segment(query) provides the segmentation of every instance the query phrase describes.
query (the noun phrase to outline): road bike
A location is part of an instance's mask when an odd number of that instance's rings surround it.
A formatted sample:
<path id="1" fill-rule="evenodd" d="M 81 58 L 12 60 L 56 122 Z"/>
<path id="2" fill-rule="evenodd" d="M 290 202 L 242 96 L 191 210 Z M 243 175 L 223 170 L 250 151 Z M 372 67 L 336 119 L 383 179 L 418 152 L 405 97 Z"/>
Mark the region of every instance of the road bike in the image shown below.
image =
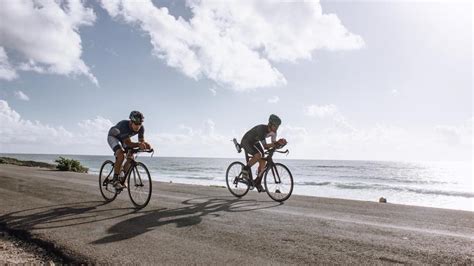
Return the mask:
<path id="1" fill-rule="evenodd" d="M 136 208 L 143 208 L 148 204 L 150 200 L 152 192 L 152 182 L 150 173 L 146 165 L 136 160 L 138 153 L 143 152 L 155 154 L 153 149 L 143 150 L 137 148 L 127 149 L 127 157 L 130 162 L 130 164 L 124 176 L 120 182 L 124 185 L 126 181 L 129 197 Z M 106 160 L 102 165 L 100 169 L 99 180 L 100 191 L 102 195 L 107 202 L 113 201 L 123 189 L 116 189 L 113 185 L 114 162 L 110 160 Z"/>
<path id="2" fill-rule="evenodd" d="M 294 184 L 292 175 L 289 169 L 283 164 L 274 162 L 273 157 L 274 153 L 283 153 L 287 154 L 289 153 L 288 149 L 284 151 L 279 150 L 285 145 L 273 148 L 272 148 L 265 151 L 263 159 L 267 162 L 262 174 L 263 174 L 263 181 L 266 192 L 271 199 L 278 202 L 282 202 L 288 199 L 292 193 Z M 228 167 L 226 173 L 226 179 L 227 187 L 233 195 L 239 198 L 245 196 L 249 190 L 255 188 L 255 181 L 252 176 L 252 171 L 249 171 L 248 177 L 246 177 L 241 173 L 245 165 L 239 161 L 234 161 Z M 239 154 L 242 150 L 242 148 L 238 142 L 234 139 L 232 139 Z M 251 155 L 245 152 L 246 162 L 248 162 L 252 157 Z"/>

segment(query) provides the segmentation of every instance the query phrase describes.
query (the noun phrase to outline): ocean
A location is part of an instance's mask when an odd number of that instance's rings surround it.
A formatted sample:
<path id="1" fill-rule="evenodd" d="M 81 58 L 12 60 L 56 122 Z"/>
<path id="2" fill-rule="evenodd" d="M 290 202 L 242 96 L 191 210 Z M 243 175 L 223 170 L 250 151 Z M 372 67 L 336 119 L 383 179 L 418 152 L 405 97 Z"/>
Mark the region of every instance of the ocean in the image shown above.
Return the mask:
<path id="1" fill-rule="evenodd" d="M 293 194 L 370 201 L 377 201 L 381 196 L 391 203 L 474 211 L 474 182 L 471 162 L 405 162 L 371 161 L 321 160 L 302 160 L 280 159 L 276 155 L 274 160 L 284 164 L 291 170 L 295 184 Z M 151 173 L 153 180 L 167 182 L 203 185 L 209 185 L 226 186 L 225 179 L 225 173 L 229 164 L 234 161 L 243 161 L 243 159 L 215 158 L 191 158 L 151 157 L 147 154 L 143 154 L 137 159 L 147 165 Z M 113 156 L 71 155 L 21 154 L 1 154 L 0 156 L 12 157 L 24 160 L 32 160 L 52 163 L 60 156 L 77 160 L 90 169 L 89 174 L 98 174 L 102 162 L 108 159 L 113 160 Z M 255 166 L 252 171 L 257 171 Z"/>

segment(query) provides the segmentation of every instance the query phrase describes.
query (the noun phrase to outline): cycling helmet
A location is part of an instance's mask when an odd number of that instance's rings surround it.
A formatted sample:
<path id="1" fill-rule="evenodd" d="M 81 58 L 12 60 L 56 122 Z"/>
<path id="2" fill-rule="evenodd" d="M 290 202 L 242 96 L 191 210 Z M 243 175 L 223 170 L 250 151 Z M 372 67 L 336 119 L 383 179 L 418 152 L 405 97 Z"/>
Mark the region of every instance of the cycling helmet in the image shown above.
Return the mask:
<path id="1" fill-rule="evenodd" d="M 277 126 L 281 125 L 281 120 L 277 115 L 271 114 L 269 118 L 269 124 L 271 124 Z"/>
<path id="2" fill-rule="evenodd" d="M 141 124 L 143 122 L 144 118 L 143 114 L 141 112 L 137 111 L 132 111 L 129 116 L 129 118 L 133 123 L 137 124 Z"/>

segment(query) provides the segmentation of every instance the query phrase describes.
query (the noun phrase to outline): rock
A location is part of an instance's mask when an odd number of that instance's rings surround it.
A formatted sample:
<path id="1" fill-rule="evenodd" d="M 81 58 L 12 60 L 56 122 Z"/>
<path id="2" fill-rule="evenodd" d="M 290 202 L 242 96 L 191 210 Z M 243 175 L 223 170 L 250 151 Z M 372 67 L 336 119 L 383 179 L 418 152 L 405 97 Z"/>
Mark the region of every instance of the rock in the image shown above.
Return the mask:
<path id="1" fill-rule="evenodd" d="M 382 197 L 379 198 L 379 203 L 387 203 L 387 202 L 386 198 Z"/>

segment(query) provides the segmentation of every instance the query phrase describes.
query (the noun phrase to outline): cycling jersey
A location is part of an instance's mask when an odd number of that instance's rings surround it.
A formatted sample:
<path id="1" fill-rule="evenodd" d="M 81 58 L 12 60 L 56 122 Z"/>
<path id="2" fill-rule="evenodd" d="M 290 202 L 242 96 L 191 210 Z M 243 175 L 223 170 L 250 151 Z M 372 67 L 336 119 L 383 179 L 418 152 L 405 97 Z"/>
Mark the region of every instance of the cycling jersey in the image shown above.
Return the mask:
<path id="1" fill-rule="evenodd" d="M 267 125 L 261 124 L 263 125 L 258 125 L 254 127 L 246 133 L 245 134 L 242 139 L 241 143 L 248 144 L 252 146 L 256 143 L 258 142 L 262 142 L 267 145 L 266 138 L 271 137 L 271 141 L 272 143 L 276 142 L 276 133 L 268 130 L 268 125 Z"/>
<path id="2" fill-rule="evenodd" d="M 142 125 L 139 130 L 138 132 L 133 131 L 129 124 L 129 120 L 122 120 L 110 129 L 108 135 L 117 138 L 122 144 L 124 140 L 133 136 L 137 134 L 139 139 L 143 139 L 144 137 L 144 126 Z"/>
<path id="3" fill-rule="evenodd" d="M 123 143 L 125 139 L 129 138 L 137 134 L 138 134 L 138 136 L 139 140 L 144 138 L 144 129 L 143 124 L 140 128 L 138 132 L 133 131 L 129 124 L 129 120 L 123 120 L 118 123 L 109 130 L 108 136 L 107 140 L 109 145 L 114 152 L 114 153 L 119 149 L 123 150 L 128 147 Z"/>

